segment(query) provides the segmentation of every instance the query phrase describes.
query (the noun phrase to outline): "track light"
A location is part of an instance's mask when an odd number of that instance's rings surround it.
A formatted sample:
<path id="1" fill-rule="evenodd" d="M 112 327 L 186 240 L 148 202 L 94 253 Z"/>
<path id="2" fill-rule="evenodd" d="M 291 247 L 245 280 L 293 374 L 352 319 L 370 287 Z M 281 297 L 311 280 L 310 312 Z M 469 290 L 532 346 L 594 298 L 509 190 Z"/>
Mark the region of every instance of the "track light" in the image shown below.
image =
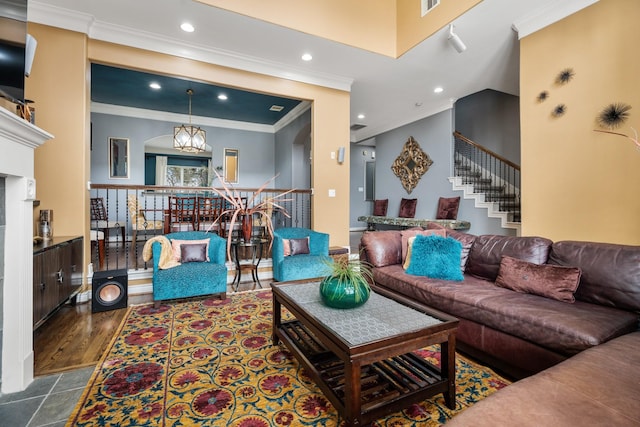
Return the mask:
<path id="1" fill-rule="evenodd" d="M 459 54 L 466 50 L 466 46 L 462 41 L 458 35 L 453 32 L 454 26 L 453 24 L 450 24 L 449 31 L 448 39 L 449 41 Z"/>

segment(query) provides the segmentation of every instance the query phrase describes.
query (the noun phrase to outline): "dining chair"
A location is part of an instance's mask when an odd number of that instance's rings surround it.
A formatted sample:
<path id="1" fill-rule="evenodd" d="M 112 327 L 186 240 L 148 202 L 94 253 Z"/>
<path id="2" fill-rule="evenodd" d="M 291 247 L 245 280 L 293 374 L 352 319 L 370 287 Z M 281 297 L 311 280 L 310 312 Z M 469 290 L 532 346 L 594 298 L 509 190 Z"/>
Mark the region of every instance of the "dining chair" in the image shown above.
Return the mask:
<path id="1" fill-rule="evenodd" d="M 118 229 L 120 230 L 123 246 L 125 241 L 125 225 L 124 221 L 109 221 L 107 211 L 105 207 L 104 199 L 101 197 L 90 198 L 90 205 L 91 221 L 90 228 L 93 230 L 97 230 L 101 231 L 108 241 L 109 232 L 108 234 L 109 229 Z"/>

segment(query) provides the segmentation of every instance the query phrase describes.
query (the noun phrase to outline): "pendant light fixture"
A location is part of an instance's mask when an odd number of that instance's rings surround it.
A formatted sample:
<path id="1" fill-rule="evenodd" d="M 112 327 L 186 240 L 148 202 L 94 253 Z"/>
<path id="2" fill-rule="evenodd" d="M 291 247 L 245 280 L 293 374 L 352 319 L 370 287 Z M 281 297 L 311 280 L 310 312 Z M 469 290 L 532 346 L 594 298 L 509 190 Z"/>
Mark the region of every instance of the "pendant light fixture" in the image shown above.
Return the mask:
<path id="1" fill-rule="evenodd" d="M 174 127 L 174 141 L 173 146 L 178 150 L 192 153 L 196 153 L 205 151 L 206 143 L 206 132 L 199 127 L 193 126 L 191 123 L 191 98 L 194 93 L 192 89 L 187 89 L 187 93 L 189 97 L 189 125 L 183 125 Z"/>

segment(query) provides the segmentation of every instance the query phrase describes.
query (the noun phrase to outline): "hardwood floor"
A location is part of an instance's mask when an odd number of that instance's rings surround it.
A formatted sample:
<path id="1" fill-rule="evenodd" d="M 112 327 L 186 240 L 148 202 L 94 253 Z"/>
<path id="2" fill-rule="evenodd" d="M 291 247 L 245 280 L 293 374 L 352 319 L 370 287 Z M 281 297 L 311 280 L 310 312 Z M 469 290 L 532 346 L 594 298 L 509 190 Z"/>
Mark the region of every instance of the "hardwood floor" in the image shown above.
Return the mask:
<path id="1" fill-rule="evenodd" d="M 91 313 L 91 302 L 74 305 L 66 304 L 39 328 L 34 333 L 34 376 L 40 376 L 95 365 L 111 341 L 126 312 L 126 308 L 96 313 Z M 130 296 L 128 304 L 139 304 L 153 301 L 150 295 Z"/>

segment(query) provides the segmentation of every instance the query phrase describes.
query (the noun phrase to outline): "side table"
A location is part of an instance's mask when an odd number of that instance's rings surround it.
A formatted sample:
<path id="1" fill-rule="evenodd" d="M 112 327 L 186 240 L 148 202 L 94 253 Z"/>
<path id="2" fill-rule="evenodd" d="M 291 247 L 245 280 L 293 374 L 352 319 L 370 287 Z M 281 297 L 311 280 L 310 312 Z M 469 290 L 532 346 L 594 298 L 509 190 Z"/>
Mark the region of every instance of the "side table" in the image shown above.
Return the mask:
<path id="1" fill-rule="evenodd" d="M 232 285 L 235 285 L 235 291 L 237 291 L 240 283 L 241 276 L 243 271 L 250 271 L 254 285 L 257 284 L 262 288 L 258 275 L 258 267 L 262 258 L 263 249 L 263 245 L 268 242 L 268 239 L 262 238 L 253 238 L 248 241 L 241 239 L 233 239 L 231 242 L 231 251 L 236 267 L 234 278 Z M 251 252 L 251 258 L 246 258 L 249 262 L 242 263 L 239 254 L 239 248 L 243 248 L 246 252 L 247 247 Z"/>

